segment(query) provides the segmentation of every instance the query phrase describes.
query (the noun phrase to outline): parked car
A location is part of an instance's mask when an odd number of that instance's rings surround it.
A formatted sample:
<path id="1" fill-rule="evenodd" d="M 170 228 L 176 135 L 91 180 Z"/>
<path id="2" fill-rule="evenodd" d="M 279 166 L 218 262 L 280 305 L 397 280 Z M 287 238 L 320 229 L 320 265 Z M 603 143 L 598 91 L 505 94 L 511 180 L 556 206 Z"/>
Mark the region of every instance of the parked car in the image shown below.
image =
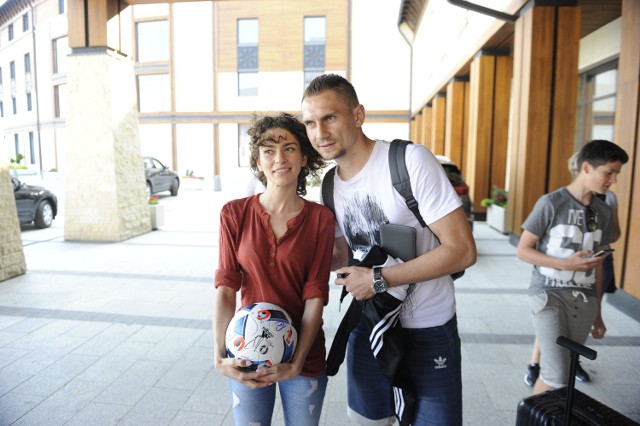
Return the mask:
<path id="1" fill-rule="evenodd" d="M 471 199 L 469 196 L 469 188 L 465 181 L 461 172 L 455 163 L 447 157 L 442 155 L 435 155 L 444 169 L 450 182 L 453 185 L 454 189 L 459 196 L 463 204 L 462 206 L 470 226 L 473 231 L 473 225 L 474 217 Z"/>
<path id="2" fill-rule="evenodd" d="M 177 196 L 180 185 L 180 180 L 178 174 L 171 170 L 158 160 L 152 157 L 144 157 L 144 168 L 146 180 L 146 188 L 148 196 L 165 191 L 170 191 L 172 196 Z"/>
<path id="3" fill-rule="evenodd" d="M 50 227 L 57 214 L 58 207 L 57 202 L 57 197 L 50 191 L 42 187 L 29 185 L 22 182 L 17 178 L 12 176 L 12 180 L 17 211 L 19 220 L 21 224 L 34 223 L 35 227 L 41 229 Z"/>

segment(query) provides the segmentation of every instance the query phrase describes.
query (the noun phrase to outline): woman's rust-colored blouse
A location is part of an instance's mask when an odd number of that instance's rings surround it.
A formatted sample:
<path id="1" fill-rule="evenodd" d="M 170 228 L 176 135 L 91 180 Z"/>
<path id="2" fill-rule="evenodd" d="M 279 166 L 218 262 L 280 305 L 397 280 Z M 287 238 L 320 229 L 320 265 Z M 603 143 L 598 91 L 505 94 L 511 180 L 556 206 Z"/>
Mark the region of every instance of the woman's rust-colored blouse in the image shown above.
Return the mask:
<path id="1" fill-rule="evenodd" d="M 252 303 L 263 302 L 273 303 L 285 309 L 293 319 L 295 327 L 299 332 L 306 299 L 321 298 L 326 306 L 328 302 L 330 269 L 335 230 L 335 220 L 331 211 L 324 206 L 305 200 L 303 209 L 297 216 L 288 221 L 286 234 L 276 239 L 269 223 L 269 214 L 264 211 L 259 202 L 259 194 L 249 197 L 231 201 L 221 209 L 220 219 L 219 261 L 215 276 L 214 287 L 225 286 L 241 292 L 241 305 L 246 306 Z M 312 377 L 325 373 L 325 338 L 321 327 L 310 350 L 301 375 Z"/>

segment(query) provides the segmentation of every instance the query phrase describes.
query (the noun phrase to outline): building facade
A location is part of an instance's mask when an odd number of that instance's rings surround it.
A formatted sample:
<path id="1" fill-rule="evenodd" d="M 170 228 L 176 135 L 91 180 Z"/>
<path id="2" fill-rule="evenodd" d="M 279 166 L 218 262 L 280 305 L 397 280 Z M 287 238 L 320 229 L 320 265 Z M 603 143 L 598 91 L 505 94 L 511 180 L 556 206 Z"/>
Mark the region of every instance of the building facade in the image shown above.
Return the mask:
<path id="1" fill-rule="evenodd" d="M 409 77 L 408 71 L 409 47 L 398 32 L 394 22 L 385 18 L 398 12 L 399 2 L 376 1 L 377 7 L 371 9 L 371 2 L 335 0 L 320 3 L 308 1 L 252 1 L 244 0 L 130 4 L 117 13 L 117 19 L 111 18 L 105 26 L 107 47 L 122 54 L 134 69 L 141 154 L 157 158 L 180 174 L 202 177 L 205 185 L 214 185 L 214 177 L 220 177 L 223 188 L 233 187 L 248 176 L 247 128 L 253 113 L 281 111 L 299 113 L 302 90 L 312 78 L 324 72 L 334 72 L 351 77 L 367 103 L 369 130 L 379 137 L 408 137 Z M 19 154 L 23 156 L 21 164 L 32 172 L 65 171 L 68 61 L 77 46 L 69 47 L 69 7 L 64 0 L 10 0 L 0 7 L 0 68 L 3 112 L 1 161 L 8 162 Z M 351 18 L 355 14 L 369 16 L 368 25 Z M 380 56 L 381 48 L 389 52 L 372 65 L 371 57 Z M 23 18 L 36 23 L 23 30 Z M 28 58 L 32 64 L 30 72 L 23 64 Z M 27 108 L 28 95 L 32 106 Z"/>

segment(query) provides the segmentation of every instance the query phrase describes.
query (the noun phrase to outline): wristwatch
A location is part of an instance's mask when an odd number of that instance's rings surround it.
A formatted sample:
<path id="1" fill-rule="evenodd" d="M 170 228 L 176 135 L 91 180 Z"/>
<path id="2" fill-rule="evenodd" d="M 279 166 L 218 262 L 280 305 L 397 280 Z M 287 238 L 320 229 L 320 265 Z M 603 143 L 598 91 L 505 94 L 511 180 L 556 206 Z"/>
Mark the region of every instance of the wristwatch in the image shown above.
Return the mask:
<path id="1" fill-rule="evenodd" d="M 388 286 L 381 273 L 383 267 L 373 267 L 373 280 L 372 287 L 375 293 L 382 293 L 388 290 Z"/>

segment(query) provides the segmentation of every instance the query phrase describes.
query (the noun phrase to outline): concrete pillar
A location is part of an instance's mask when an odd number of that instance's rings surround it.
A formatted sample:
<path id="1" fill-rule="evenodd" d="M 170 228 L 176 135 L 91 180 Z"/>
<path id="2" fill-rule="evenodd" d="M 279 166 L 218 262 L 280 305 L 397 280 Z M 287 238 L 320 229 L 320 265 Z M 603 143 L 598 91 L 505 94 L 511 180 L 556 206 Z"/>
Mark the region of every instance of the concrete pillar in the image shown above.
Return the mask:
<path id="1" fill-rule="evenodd" d="M 135 81 L 133 65 L 130 59 L 107 48 L 96 48 L 75 49 L 69 59 L 68 101 L 65 182 L 65 209 L 64 236 L 66 240 L 121 241 L 152 230 L 145 190 L 144 172 L 139 139 Z"/>
<path id="2" fill-rule="evenodd" d="M 13 194 L 14 190 L 8 169 L 0 168 L 0 282 L 25 273 L 26 271 L 26 265 L 21 237 L 21 230 L 17 214 L 15 199 Z"/>

